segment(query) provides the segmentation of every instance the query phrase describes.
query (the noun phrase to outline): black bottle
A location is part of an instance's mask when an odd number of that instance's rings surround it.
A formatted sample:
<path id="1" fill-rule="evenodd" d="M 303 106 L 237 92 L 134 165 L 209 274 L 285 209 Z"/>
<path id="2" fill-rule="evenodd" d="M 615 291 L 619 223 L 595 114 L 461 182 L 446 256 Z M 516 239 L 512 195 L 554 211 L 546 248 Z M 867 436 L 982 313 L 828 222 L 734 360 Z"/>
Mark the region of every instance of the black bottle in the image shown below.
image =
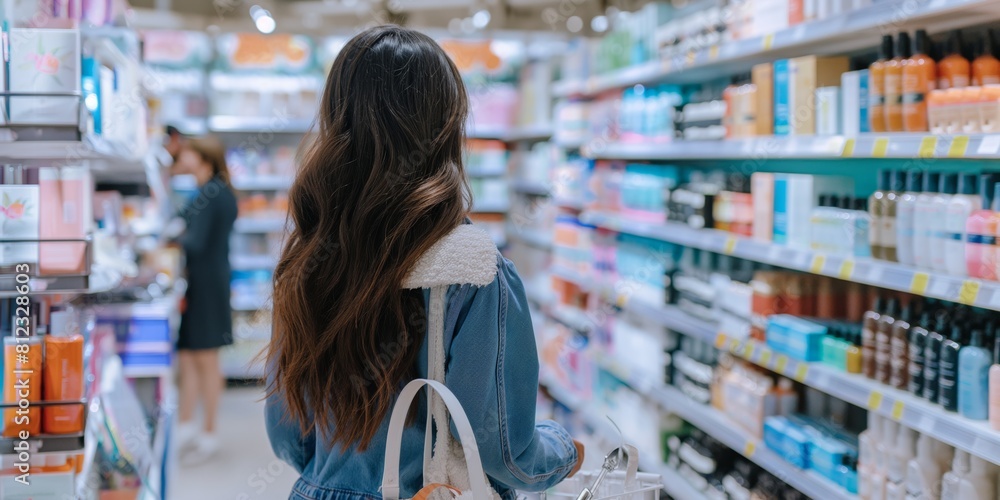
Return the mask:
<path id="1" fill-rule="evenodd" d="M 963 326 L 956 324 L 952 326 L 950 337 L 942 342 L 939 360 L 939 386 L 938 403 L 943 406 L 946 411 L 958 411 L 958 399 L 957 395 L 958 383 L 958 362 L 959 352 L 962 346 L 962 338 Z"/>
<path id="2" fill-rule="evenodd" d="M 924 311 L 917 325 L 911 328 L 909 337 L 908 364 L 909 374 L 908 387 L 908 391 L 917 396 L 922 396 L 924 388 L 924 354 L 930 332 L 928 329 L 930 326 L 931 317 L 929 311 Z"/>
<path id="3" fill-rule="evenodd" d="M 946 320 L 948 316 L 947 312 L 942 311 L 937 315 L 935 328 L 928 333 L 924 353 L 924 384 L 922 396 L 935 404 L 938 400 L 939 388 L 939 358 L 942 345 L 945 337 L 940 333 L 945 330 L 947 324 Z"/>

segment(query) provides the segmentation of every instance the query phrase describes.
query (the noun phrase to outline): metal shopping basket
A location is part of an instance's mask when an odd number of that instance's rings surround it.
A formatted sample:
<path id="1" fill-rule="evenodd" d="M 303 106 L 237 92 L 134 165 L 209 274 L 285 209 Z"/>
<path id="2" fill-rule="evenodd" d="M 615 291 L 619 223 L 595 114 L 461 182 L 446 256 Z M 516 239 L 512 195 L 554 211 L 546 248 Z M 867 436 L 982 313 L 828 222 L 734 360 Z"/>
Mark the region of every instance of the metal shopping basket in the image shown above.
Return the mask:
<path id="1" fill-rule="evenodd" d="M 596 471 L 581 471 L 572 477 L 565 480 L 552 489 L 540 495 L 540 500 L 574 499 L 581 500 L 659 500 L 660 492 L 663 487 L 661 475 L 638 472 L 638 450 L 632 445 L 623 445 L 607 455 L 601 469 Z"/>

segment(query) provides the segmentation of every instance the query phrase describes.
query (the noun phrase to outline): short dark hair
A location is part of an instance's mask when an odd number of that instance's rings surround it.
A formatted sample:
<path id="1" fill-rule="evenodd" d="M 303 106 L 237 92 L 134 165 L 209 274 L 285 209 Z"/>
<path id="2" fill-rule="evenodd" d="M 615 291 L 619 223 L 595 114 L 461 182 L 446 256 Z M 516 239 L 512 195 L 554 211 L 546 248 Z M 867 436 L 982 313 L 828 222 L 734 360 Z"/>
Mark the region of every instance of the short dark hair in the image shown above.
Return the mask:
<path id="1" fill-rule="evenodd" d="M 178 136 L 184 137 L 184 135 L 178 128 L 172 125 L 166 125 L 165 129 L 166 135 L 171 137 Z"/>

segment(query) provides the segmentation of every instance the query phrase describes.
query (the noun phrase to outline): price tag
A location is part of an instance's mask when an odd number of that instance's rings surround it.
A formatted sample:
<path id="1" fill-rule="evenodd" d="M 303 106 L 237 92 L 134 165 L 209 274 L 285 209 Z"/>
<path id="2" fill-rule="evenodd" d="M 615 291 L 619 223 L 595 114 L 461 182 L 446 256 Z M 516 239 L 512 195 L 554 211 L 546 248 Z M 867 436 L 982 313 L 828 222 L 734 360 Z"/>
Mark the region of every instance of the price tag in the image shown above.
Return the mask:
<path id="1" fill-rule="evenodd" d="M 915 272 L 912 279 L 910 287 L 910 292 L 919 295 L 923 295 L 927 288 L 929 280 L 929 275 L 924 272 Z"/>
<path id="2" fill-rule="evenodd" d="M 896 400 L 893 405 L 891 416 L 893 420 L 901 421 L 904 409 L 904 403 L 900 400 Z"/>
<path id="3" fill-rule="evenodd" d="M 983 138 L 977 150 L 977 155 L 995 155 L 1000 149 L 1000 135 L 990 135 Z"/>
<path id="4" fill-rule="evenodd" d="M 793 378 L 800 383 L 805 381 L 808 371 L 808 364 L 804 362 L 799 362 L 795 373 Z"/>
<path id="5" fill-rule="evenodd" d="M 854 270 L 854 261 L 850 260 L 845 260 L 841 265 L 838 275 L 840 279 L 845 280 L 850 280 Z"/>
<path id="6" fill-rule="evenodd" d="M 818 254 L 813 256 L 811 265 L 810 266 L 810 272 L 814 274 L 819 274 L 821 273 L 825 263 L 825 255 Z"/>
<path id="7" fill-rule="evenodd" d="M 735 248 L 737 241 L 735 237 L 729 236 L 726 240 L 724 245 L 723 252 L 728 255 L 730 255 L 734 253 Z"/>
<path id="8" fill-rule="evenodd" d="M 756 444 L 752 441 L 748 441 L 745 445 L 743 451 L 743 456 L 750 458 L 752 457 L 756 449 Z"/>
<path id="9" fill-rule="evenodd" d="M 687 66 L 690 66 L 694 64 L 696 59 L 697 53 L 696 51 L 692 49 L 686 54 L 685 62 Z"/>
<path id="10" fill-rule="evenodd" d="M 730 344 L 730 352 L 736 355 L 739 355 L 742 349 L 742 343 L 737 339 L 731 339 Z"/>
<path id="11" fill-rule="evenodd" d="M 853 156 L 855 145 L 855 138 L 850 138 L 845 141 L 841 156 L 844 157 L 849 157 Z"/>
<path id="12" fill-rule="evenodd" d="M 934 157 L 935 152 L 937 143 L 937 137 L 933 136 L 927 136 L 922 139 L 920 143 L 917 156 L 923 158 L 927 158 Z"/>
<path id="13" fill-rule="evenodd" d="M 715 348 L 720 349 L 724 348 L 727 339 L 725 335 L 725 334 L 721 333 L 721 332 L 717 334 L 715 341 Z"/>
<path id="14" fill-rule="evenodd" d="M 869 396 L 868 400 L 867 405 L 868 410 L 873 411 L 877 411 L 881 405 L 883 397 L 882 393 L 878 391 L 872 391 Z"/>
<path id="15" fill-rule="evenodd" d="M 776 360 L 775 371 L 779 373 L 784 374 L 787 364 L 788 360 L 787 356 L 783 355 L 779 355 Z"/>
<path id="16" fill-rule="evenodd" d="M 774 37 L 774 33 L 768 34 L 763 37 L 762 42 L 762 46 L 763 50 L 769 50 L 773 47 Z"/>
<path id="17" fill-rule="evenodd" d="M 954 137 L 949 148 L 948 157 L 953 158 L 960 158 L 965 156 L 969 142 L 969 136 L 960 135 Z"/>
<path id="18" fill-rule="evenodd" d="M 629 298 L 629 295 L 625 294 L 621 294 L 617 296 L 615 300 L 617 307 L 621 308 L 625 308 Z"/>
<path id="19" fill-rule="evenodd" d="M 965 280 L 962 285 L 958 297 L 958 301 L 963 304 L 970 305 L 974 304 L 978 296 L 980 285 L 979 281 L 969 280 Z"/>
<path id="20" fill-rule="evenodd" d="M 755 348 L 754 344 L 749 342 L 745 344 L 745 348 L 743 353 L 743 357 L 747 359 L 752 359 Z"/>
<path id="21" fill-rule="evenodd" d="M 885 137 L 880 137 L 875 140 L 872 151 L 872 157 L 881 158 L 886 156 L 888 151 L 889 139 Z"/>
<path id="22" fill-rule="evenodd" d="M 770 361 L 772 356 L 772 352 L 768 349 L 762 349 L 759 362 L 758 364 L 765 367 L 769 366 Z"/>
<path id="23" fill-rule="evenodd" d="M 709 48 L 709 52 L 708 54 L 709 60 L 715 61 L 714 60 L 718 59 L 719 55 L 719 47 L 718 45 L 714 45 Z"/>

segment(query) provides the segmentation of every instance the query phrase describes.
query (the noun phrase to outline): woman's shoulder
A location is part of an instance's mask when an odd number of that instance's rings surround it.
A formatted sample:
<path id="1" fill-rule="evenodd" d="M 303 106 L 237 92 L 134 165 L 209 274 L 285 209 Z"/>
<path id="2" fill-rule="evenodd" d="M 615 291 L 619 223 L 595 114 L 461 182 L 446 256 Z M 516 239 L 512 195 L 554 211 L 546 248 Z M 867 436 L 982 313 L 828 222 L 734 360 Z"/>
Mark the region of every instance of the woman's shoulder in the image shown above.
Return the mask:
<path id="1" fill-rule="evenodd" d="M 403 287 L 408 289 L 427 288 L 451 285 L 470 285 L 480 287 L 489 285 L 495 281 L 504 261 L 500 256 L 495 244 L 488 233 L 471 224 L 461 224 L 435 243 L 432 247 L 419 258 L 414 268 L 404 281 Z"/>

